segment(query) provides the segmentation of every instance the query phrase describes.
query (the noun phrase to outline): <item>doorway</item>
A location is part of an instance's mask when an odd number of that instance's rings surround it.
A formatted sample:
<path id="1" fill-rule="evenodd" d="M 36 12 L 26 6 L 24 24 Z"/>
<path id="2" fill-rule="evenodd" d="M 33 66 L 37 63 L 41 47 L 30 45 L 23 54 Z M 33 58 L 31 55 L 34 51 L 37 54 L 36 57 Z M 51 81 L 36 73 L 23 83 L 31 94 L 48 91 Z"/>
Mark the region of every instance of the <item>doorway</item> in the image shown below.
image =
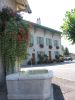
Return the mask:
<path id="1" fill-rule="evenodd" d="M 51 51 L 49 51 L 49 61 L 51 61 Z"/>
<path id="2" fill-rule="evenodd" d="M 35 53 L 32 53 L 32 64 L 35 64 Z"/>

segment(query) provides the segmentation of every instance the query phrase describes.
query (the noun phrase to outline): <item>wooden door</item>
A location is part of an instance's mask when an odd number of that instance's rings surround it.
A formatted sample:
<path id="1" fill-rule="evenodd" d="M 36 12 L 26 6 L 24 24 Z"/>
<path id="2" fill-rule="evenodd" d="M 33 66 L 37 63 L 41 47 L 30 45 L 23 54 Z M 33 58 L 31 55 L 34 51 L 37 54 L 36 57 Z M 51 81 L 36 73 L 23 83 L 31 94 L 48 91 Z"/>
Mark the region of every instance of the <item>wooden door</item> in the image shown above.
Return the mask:
<path id="1" fill-rule="evenodd" d="M 49 62 L 51 59 L 51 51 L 49 51 Z"/>
<path id="2" fill-rule="evenodd" d="M 32 53 L 32 64 L 35 64 L 35 53 Z"/>

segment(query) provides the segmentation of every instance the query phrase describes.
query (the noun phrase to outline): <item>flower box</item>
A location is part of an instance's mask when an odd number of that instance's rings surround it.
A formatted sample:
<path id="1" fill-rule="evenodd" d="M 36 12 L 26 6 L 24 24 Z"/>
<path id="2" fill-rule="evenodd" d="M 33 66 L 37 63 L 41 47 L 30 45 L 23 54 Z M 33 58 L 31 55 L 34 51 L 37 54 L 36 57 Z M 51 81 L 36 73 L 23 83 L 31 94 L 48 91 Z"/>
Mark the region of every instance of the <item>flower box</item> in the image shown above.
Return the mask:
<path id="1" fill-rule="evenodd" d="M 59 46 L 56 46 L 56 49 L 59 49 Z"/>
<path id="2" fill-rule="evenodd" d="M 49 45 L 49 49 L 52 49 L 52 47 L 53 46 Z"/>
<path id="3" fill-rule="evenodd" d="M 45 46 L 42 44 L 39 45 L 41 49 L 42 48 Z"/>

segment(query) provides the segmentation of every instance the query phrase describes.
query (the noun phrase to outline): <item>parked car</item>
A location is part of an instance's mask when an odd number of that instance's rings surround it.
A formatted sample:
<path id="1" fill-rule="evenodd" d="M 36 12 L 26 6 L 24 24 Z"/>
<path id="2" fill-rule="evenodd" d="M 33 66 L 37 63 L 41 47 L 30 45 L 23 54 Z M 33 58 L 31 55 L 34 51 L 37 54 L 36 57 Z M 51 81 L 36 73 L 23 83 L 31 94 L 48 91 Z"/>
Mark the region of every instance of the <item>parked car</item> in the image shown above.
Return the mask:
<path id="1" fill-rule="evenodd" d="M 60 54 L 59 60 L 60 62 L 64 62 L 64 57 L 61 55 Z"/>
<path id="2" fill-rule="evenodd" d="M 58 62 L 64 62 L 64 57 L 61 55 L 57 56 L 54 57 L 56 58 L 55 61 Z"/>
<path id="3" fill-rule="evenodd" d="M 72 61 L 73 60 L 72 57 L 64 57 L 65 62 L 66 61 L 70 61 L 68 60 Z"/>

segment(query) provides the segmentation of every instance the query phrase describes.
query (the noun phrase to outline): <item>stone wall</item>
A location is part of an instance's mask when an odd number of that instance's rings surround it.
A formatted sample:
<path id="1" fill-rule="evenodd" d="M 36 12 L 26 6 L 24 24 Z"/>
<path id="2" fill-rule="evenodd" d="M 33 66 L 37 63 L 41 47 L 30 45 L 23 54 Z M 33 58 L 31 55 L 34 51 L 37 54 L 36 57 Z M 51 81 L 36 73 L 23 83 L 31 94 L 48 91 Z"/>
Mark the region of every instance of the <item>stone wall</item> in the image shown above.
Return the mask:
<path id="1" fill-rule="evenodd" d="M 3 69 L 1 57 L 0 58 L 0 86 L 2 85 L 1 82 L 2 84 L 3 73 Z"/>
<path id="2" fill-rule="evenodd" d="M 52 87 L 51 83 L 53 75 L 52 71 L 48 71 L 50 72 L 45 72 L 41 74 L 39 73 L 40 74 L 29 73 L 29 71 L 27 75 L 27 72 L 25 75 L 25 72 L 17 73 L 9 75 L 6 77 L 7 82 L 8 96 L 8 100 L 47 100 L 49 98 L 53 98 L 51 97 L 53 93 L 52 92 L 51 87 Z M 52 100 L 54 99 L 50 99 L 48 100 Z"/>
<path id="3" fill-rule="evenodd" d="M 16 4 L 15 0 L 0 0 L 0 10 L 5 7 L 9 7 L 13 9 L 14 10 L 16 10 Z M 13 3 L 13 1 L 14 1 L 14 2 Z"/>

